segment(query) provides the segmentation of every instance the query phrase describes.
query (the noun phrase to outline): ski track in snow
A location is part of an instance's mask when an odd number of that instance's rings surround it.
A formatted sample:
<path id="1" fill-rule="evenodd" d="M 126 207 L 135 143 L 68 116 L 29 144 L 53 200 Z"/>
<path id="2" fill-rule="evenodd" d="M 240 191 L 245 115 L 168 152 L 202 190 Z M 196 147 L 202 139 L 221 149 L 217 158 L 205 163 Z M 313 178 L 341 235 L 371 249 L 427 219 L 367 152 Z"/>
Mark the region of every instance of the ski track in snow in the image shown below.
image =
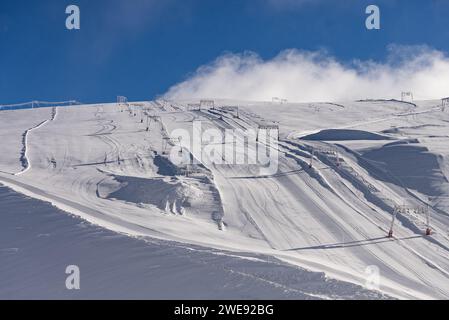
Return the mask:
<path id="1" fill-rule="evenodd" d="M 54 107 L 51 110 L 51 115 L 50 119 L 42 121 L 42 122 L 35 126 L 26 130 L 23 135 L 22 138 L 22 142 L 23 148 L 21 152 L 21 156 L 20 160 L 21 164 L 22 162 L 23 170 L 19 172 L 14 174 L 15 175 L 21 175 L 25 173 L 29 170 L 31 169 L 31 163 L 28 156 L 28 140 L 30 133 L 36 130 L 37 130 L 45 125 L 49 122 L 55 120 L 57 115 L 57 109 L 58 108 Z"/>
<path id="2" fill-rule="evenodd" d="M 278 148 L 279 156 L 279 172 L 271 176 L 255 176 L 248 166 L 204 165 L 202 170 L 188 177 L 159 175 L 153 154 L 163 155 L 164 141 L 172 130 L 179 128 L 191 129 L 192 120 L 202 120 L 203 128 L 236 129 L 255 128 L 263 118 L 272 117 L 273 110 L 239 102 L 245 106 L 237 118 L 221 110 L 184 111 L 186 103 L 155 102 L 139 103 L 139 107 L 160 117 L 151 122 L 150 131 L 145 131 L 139 116 L 134 116 L 136 105 L 120 109 L 114 104 L 76 107 L 60 110 L 53 108 L 51 118 L 24 132 L 22 162 L 26 161 L 25 168 L 14 176 L 0 175 L 0 181 L 17 191 L 52 203 L 60 208 L 106 228 L 132 236 L 146 236 L 241 252 L 254 252 L 271 255 L 290 263 L 315 271 L 324 271 L 329 277 L 362 285 L 366 282 L 365 267 L 375 265 L 381 269 L 381 291 L 397 298 L 449 298 L 449 238 L 445 233 L 449 227 L 449 219 L 444 209 L 432 210 L 434 235 L 430 237 L 419 236 L 420 228 L 413 219 L 399 215 L 394 239 L 384 238 L 390 224 L 392 203 L 400 203 L 407 196 L 410 202 L 419 203 L 423 197 L 402 184 L 378 179 L 372 166 L 343 142 L 301 141 L 298 137 L 331 129 L 343 130 L 356 127 L 383 128 L 389 123 L 400 124 L 427 119 L 436 122 L 440 116 L 430 102 L 414 108 L 393 102 L 382 102 L 386 112 L 374 102 L 355 103 L 357 108 L 372 108 L 373 120 L 367 120 L 352 105 L 340 104 L 337 111 L 321 111 L 317 114 L 341 122 L 326 126 L 326 118 L 314 129 L 314 115 L 309 115 L 310 120 L 295 120 L 291 115 L 275 112 L 284 128 Z M 124 188 L 113 179 L 114 175 L 139 178 L 137 188 L 145 188 L 145 182 L 160 179 L 168 186 L 177 186 L 179 193 L 202 186 L 197 192 L 204 192 L 207 180 L 217 193 L 209 199 L 206 195 L 165 203 L 173 208 L 165 211 L 151 204 L 108 199 L 100 195 Z M 314 167 L 309 169 L 312 145 L 336 148 L 341 165 L 337 167 L 333 158 L 323 153 L 315 154 Z M 437 130 L 438 126 L 415 126 L 408 130 Z M 218 224 L 226 227 L 217 229 L 215 210 L 222 210 Z M 301 293 L 317 298 L 332 298 L 331 295 Z M 382 142 L 361 141 L 365 148 Z M 146 202 L 145 197 L 156 197 L 148 189 L 141 201 Z M 39 129 L 39 142 L 30 133 Z M 347 112 L 349 118 L 339 117 L 340 112 Z M 389 136 L 400 141 L 406 137 Z M 64 137 L 57 135 L 65 127 Z M 183 215 L 178 206 L 189 213 Z M 286 286 L 284 290 L 297 290 Z M 304 124 L 306 128 L 298 130 Z"/>

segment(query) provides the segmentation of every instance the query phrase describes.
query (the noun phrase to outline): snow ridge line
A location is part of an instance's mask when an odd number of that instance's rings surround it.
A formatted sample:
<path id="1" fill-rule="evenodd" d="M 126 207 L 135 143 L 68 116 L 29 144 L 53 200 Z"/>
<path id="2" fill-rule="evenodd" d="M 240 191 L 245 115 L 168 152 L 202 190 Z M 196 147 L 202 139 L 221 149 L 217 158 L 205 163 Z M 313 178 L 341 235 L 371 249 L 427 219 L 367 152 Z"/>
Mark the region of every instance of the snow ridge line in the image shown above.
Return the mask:
<path id="1" fill-rule="evenodd" d="M 17 176 L 24 174 L 31 168 L 31 164 L 29 160 L 29 158 L 27 154 L 29 149 L 28 146 L 28 137 L 30 132 L 38 129 L 45 125 L 47 123 L 55 120 L 57 113 L 57 108 L 53 106 L 50 119 L 45 120 L 33 127 L 28 129 L 23 133 L 22 138 L 22 148 L 20 160 L 22 164 L 23 169 L 20 172 L 13 174 Z"/>

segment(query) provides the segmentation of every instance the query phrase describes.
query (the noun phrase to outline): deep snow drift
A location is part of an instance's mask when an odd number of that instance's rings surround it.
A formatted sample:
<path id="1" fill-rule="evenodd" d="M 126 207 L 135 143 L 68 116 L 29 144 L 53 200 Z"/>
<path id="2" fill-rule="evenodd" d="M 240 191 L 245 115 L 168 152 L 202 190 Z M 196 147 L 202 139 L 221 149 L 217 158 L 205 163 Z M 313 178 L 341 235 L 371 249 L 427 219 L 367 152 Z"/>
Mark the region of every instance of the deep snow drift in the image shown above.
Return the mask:
<path id="1" fill-rule="evenodd" d="M 313 271 L 325 272 L 328 277 L 364 286 L 368 280 L 367 270 L 373 266 L 380 270 L 380 292 L 399 298 L 449 298 L 449 198 L 448 135 L 449 113 L 441 110 L 438 101 L 419 102 L 415 105 L 396 101 L 371 101 L 340 103 L 281 104 L 262 102 L 219 101 L 199 109 L 190 105 L 199 101 L 161 101 L 134 103 L 124 105 L 108 104 L 0 112 L 0 182 L 24 194 L 50 202 L 62 209 L 108 229 L 130 235 L 170 240 L 217 249 L 267 255 Z M 278 145 L 270 149 L 279 155 L 276 173 L 259 174 L 253 164 L 211 164 L 192 148 L 185 147 L 181 152 L 202 162 L 188 167 L 175 164 L 167 154 L 177 143 L 170 133 L 182 129 L 194 135 L 194 122 L 201 122 L 203 132 L 213 129 L 247 130 L 276 125 L 280 128 Z M 396 220 L 394 238 L 386 238 L 394 206 L 404 204 L 415 206 L 430 205 L 432 236 L 424 236 L 426 221 L 422 214 L 399 214 Z M 216 147 L 214 157 L 224 158 L 231 146 L 227 143 L 214 142 Z M 339 290 L 329 286 L 328 297 Z M 230 110 L 229 106 L 238 106 L 238 114 Z M 254 145 L 259 146 L 265 142 L 258 140 Z M 308 167 L 313 156 L 313 167 Z"/>

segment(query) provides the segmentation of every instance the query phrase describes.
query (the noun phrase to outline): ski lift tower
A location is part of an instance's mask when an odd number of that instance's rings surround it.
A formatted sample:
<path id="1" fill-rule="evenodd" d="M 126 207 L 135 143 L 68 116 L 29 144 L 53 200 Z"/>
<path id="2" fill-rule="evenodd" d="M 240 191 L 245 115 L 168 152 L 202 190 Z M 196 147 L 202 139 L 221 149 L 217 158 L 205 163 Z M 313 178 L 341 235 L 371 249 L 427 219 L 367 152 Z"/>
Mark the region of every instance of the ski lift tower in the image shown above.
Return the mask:
<path id="1" fill-rule="evenodd" d="M 163 139 L 162 154 L 165 155 L 168 153 L 167 150 L 169 145 L 173 147 L 181 143 L 181 137 L 173 138 L 175 137 L 163 137 Z M 182 152 L 182 148 L 181 147 L 180 152 Z"/>
<path id="2" fill-rule="evenodd" d="M 272 97 L 272 103 L 275 103 L 284 104 L 288 102 L 288 100 L 284 98 L 276 97 Z"/>
<path id="3" fill-rule="evenodd" d="M 404 102 L 413 102 L 414 98 L 413 97 L 413 93 L 411 92 L 402 92 L 401 95 L 401 101 Z"/>
<path id="4" fill-rule="evenodd" d="M 187 110 L 190 111 L 201 111 L 201 105 L 199 104 L 188 104 L 187 106 Z"/>
<path id="5" fill-rule="evenodd" d="M 215 105 L 215 101 L 213 100 L 200 100 L 200 109 L 205 108 L 209 108 L 214 109 Z"/>
<path id="6" fill-rule="evenodd" d="M 160 116 L 150 115 L 147 111 L 146 115 L 147 117 L 146 126 L 146 130 L 147 132 L 150 131 L 151 121 L 155 122 L 161 122 L 161 118 Z"/>
<path id="7" fill-rule="evenodd" d="M 126 97 L 124 96 L 117 96 L 117 103 L 118 109 L 122 112 L 124 111 L 122 110 L 121 109 L 122 106 L 126 106 L 126 105 L 128 101 Z"/>
<path id="8" fill-rule="evenodd" d="M 409 215 L 412 213 L 416 215 L 421 214 L 421 215 L 425 215 L 425 222 L 426 226 L 425 233 L 426 236 L 430 236 L 432 232 L 430 225 L 430 213 L 429 206 L 425 206 L 421 205 L 417 206 L 397 205 L 395 205 L 392 217 L 392 219 L 388 235 L 389 239 L 393 237 L 394 229 L 394 224 L 398 213 L 403 214 Z"/>
<path id="9" fill-rule="evenodd" d="M 447 106 L 448 108 L 449 106 L 449 97 L 445 98 L 443 98 L 442 101 L 442 111 L 444 112 Z"/>
<path id="10" fill-rule="evenodd" d="M 310 161 L 309 165 L 309 169 L 313 168 L 314 159 L 315 153 L 315 149 L 316 148 L 312 147 Z"/>
<path id="11" fill-rule="evenodd" d="M 126 97 L 124 96 L 117 96 L 117 104 L 121 105 L 122 104 L 126 104 L 128 101 Z"/>

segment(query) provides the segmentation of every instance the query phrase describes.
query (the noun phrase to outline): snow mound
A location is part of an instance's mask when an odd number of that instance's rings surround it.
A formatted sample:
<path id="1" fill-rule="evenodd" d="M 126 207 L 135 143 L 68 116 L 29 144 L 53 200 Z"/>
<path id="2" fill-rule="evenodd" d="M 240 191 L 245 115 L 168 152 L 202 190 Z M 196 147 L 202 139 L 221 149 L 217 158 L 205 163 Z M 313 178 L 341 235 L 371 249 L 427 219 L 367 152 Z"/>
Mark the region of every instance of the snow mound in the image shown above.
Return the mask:
<path id="1" fill-rule="evenodd" d="M 378 179 L 388 182 L 395 183 L 399 185 L 419 192 L 428 196 L 439 196 L 443 193 L 441 188 L 449 183 L 447 179 L 442 172 L 438 156 L 430 152 L 426 147 L 408 144 L 393 143 L 369 151 L 364 153 L 363 157 L 373 161 L 389 175 L 378 176 Z M 396 177 L 393 181 L 391 177 Z"/>
<path id="2" fill-rule="evenodd" d="M 185 215 L 188 209 L 195 203 L 199 201 L 195 200 L 204 197 L 204 192 L 197 186 L 183 181 L 176 177 L 147 179 L 143 178 L 122 176 L 114 176 L 114 180 L 120 185 L 117 190 L 108 194 L 106 198 L 121 200 L 141 205 L 153 205 L 168 213 Z"/>
<path id="3" fill-rule="evenodd" d="M 374 133 L 360 130 L 340 129 L 327 129 L 314 134 L 312 134 L 302 137 L 303 140 L 320 141 L 330 141 L 351 140 L 391 140 L 392 138 Z"/>

